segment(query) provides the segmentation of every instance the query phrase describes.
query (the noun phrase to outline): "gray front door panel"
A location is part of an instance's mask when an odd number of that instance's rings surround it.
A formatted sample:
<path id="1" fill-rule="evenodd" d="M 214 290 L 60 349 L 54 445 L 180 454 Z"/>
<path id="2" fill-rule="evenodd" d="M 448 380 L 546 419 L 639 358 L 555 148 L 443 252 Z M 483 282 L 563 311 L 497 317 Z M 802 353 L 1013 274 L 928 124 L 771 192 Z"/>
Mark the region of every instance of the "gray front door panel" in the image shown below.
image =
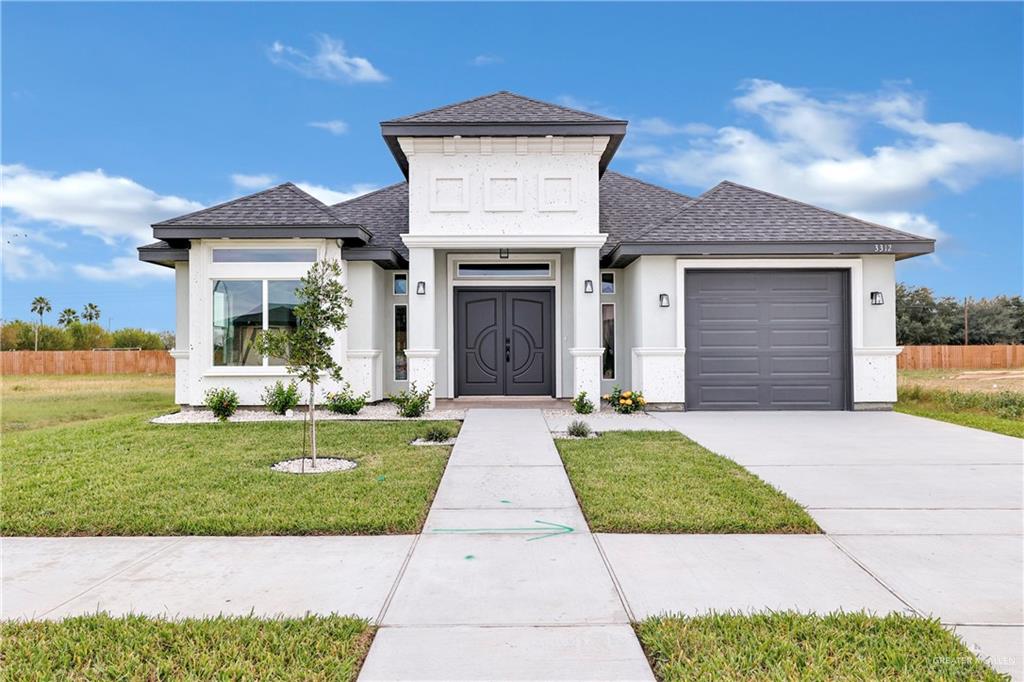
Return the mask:
<path id="1" fill-rule="evenodd" d="M 687 272 L 685 284 L 686 409 L 725 410 L 844 409 L 848 407 L 849 377 L 848 272 L 837 270 L 718 270 Z"/>
<path id="2" fill-rule="evenodd" d="M 457 395 L 554 395 L 554 323 L 553 290 L 549 288 L 488 289 L 482 288 L 458 288 L 455 293 L 456 357 L 455 367 Z"/>

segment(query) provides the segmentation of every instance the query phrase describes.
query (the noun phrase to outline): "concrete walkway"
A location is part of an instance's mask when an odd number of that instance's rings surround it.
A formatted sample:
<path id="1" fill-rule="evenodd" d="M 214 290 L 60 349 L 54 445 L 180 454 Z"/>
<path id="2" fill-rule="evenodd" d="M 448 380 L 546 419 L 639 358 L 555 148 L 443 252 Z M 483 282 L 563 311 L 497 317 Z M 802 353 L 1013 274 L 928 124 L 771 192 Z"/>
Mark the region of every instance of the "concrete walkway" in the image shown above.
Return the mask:
<path id="1" fill-rule="evenodd" d="M 738 462 L 804 505 L 827 534 L 826 538 L 916 613 L 938 617 L 1001 670 L 1024 680 L 1024 534 L 1024 440 L 897 413 L 803 412 L 720 413 L 692 412 L 657 415 L 663 421 L 715 452 Z M 620 564 L 609 555 L 622 580 Z"/>
<path id="2" fill-rule="evenodd" d="M 384 609 L 380 628 L 362 671 L 360 680 L 469 680 L 492 679 L 597 680 L 649 680 L 653 678 L 608 569 L 585 522 L 542 415 L 538 410 L 469 410 L 425 526 L 392 597 Z"/>

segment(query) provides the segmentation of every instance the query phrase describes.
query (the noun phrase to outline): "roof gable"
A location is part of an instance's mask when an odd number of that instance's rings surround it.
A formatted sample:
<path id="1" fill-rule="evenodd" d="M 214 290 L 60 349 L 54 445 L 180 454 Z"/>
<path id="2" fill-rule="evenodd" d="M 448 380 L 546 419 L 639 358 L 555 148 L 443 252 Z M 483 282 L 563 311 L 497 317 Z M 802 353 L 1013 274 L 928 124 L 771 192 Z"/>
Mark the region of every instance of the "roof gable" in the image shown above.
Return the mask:
<path id="1" fill-rule="evenodd" d="M 332 214 L 327 206 L 292 183 L 288 182 L 262 191 L 154 224 L 154 227 L 185 226 L 328 226 L 345 224 Z"/>
<path id="2" fill-rule="evenodd" d="M 447 105 L 387 121 L 385 123 L 461 124 L 486 123 L 608 123 L 616 120 L 595 114 L 530 98 L 507 91 L 500 91 L 494 93 Z"/>

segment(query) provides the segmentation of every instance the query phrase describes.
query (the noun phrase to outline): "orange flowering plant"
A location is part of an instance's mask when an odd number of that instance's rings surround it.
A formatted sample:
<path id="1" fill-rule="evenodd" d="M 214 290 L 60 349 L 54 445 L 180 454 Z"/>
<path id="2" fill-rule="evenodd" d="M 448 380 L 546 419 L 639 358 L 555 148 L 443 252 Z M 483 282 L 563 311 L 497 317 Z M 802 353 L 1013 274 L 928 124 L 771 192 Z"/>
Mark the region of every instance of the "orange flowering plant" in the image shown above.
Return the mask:
<path id="1" fill-rule="evenodd" d="M 605 394 L 602 398 L 611 405 L 614 410 L 621 414 L 628 414 L 645 410 L 646 402 L 641 391 L 623 390 L 618 386 L 615 386 L 610 394 Z"/>

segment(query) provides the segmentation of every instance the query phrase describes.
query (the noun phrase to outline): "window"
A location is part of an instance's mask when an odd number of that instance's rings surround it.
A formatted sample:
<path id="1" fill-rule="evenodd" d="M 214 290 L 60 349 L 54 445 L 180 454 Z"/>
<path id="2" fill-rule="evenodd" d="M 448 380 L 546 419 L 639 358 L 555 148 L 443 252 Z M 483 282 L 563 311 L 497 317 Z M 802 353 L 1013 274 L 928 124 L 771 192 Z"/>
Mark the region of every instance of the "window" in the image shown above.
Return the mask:
<path id="1" fill-rule="evenodd" d="M 213 365 L 218 366 L 251 366 L 284 365 L 284 360 L 277 358 L 265 358 L 253 350 L 253 341 L 259 332 L 266 329 L 294 329 L 298 326 L 294 313 L 296 302 L 295 291 L 300 284 L 298 280 L 215 280 L 213 288 Z"/>
<path id="2" fill-rule="evenodd" d="M 480 264 L 466 263 L 458 265 L 458 277 L 463 278 L 547 278 L 551 276 L 551 263 L 523 263 L 511 262 L 509 263 L 484 263 Z"/>
<path id="3" fill-rule="evenodd" d="M 397 296 L 404 296 L 408 294 L 408 275 L 405 273 L 397 273 L 393 275 L 393 294 Z"/>
<path id="4" fill-rule="evenodd" d="M 604 351 L 602 366 L 602 379 L 615 379 L 615 305 L 607 303 L 602 305 L 602 336 Z"/>
<path id="5" fill-rule="evenodd" d="M 606 294 L 608 295 L 615 294 L 615 275 L 611 272 L 601 272 L 601 294 Z"/>
<path id="6" fill-rule="evenodd" d="M 274 262 L 315 262 L 318 251 L 314 248 L 213 248 L 212 261 L 216 263 Z"/>
<path id="7" fill-rule="evenodd" d="M 405 355 L 405 351 L 407 347 L 407 330 L 408 326 L 407 313 L 407 306 L 403 304 L 394 306 L 394 372 L 396 381 L 406 381 L 408 378 L 408 370 L 407 359 Z"/>

